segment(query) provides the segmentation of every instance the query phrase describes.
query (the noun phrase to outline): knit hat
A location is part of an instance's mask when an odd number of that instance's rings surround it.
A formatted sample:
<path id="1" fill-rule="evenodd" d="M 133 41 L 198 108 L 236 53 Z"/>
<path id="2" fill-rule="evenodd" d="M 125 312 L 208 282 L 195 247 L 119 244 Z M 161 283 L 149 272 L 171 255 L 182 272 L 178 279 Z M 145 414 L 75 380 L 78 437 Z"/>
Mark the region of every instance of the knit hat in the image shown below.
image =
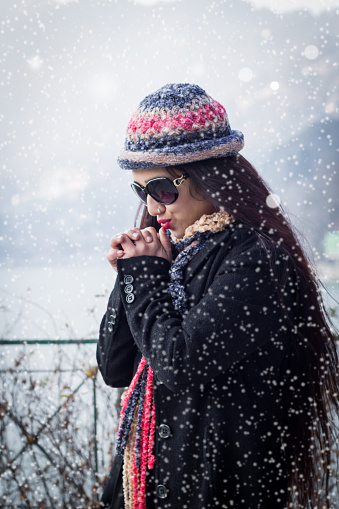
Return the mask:
<path id="1" fill-rule="evenodd" d="M 137 169 L 169 166 L 212 158 L 230 156 L 240 151 L 244 145 L 244 137 L 242 132 L 231 130 L 226 111 L 222 105 L 208 96 L 204 90 L 198 86 L 184 83 L 185 84 L 167 84 L 143 100 L 128 124 L 124 148 L 119 152 L 118 163 L 123 169 Z"/>

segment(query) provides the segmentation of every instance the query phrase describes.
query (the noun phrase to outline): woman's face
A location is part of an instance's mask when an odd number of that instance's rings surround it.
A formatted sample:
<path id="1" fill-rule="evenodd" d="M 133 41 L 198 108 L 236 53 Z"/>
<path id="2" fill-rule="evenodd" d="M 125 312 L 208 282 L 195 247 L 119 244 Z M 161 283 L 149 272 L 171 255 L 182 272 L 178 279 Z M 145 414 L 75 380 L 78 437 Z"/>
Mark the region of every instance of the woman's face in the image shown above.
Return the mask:
<path id="1" fill-rule="evenodd" d="M 147 195 L 147 207 L 148 211 L 151 216 L 156 216 L 158 220 L 166 219 L 171 221 L 169 229 L 174 236 L 179 239 L 183 237 L 187 227 L 191 225 L 204 214 L 211 214 L 215 211 L 215 207 L 203 197 L 199 197 L 190 192 L 190 179 L 188 178 L 177 187 L 179 195 L 176 201 L 169 205 L 164 205 L 157 202 L 149 195 Z M 173 181 L 175 177 L 170 175 L 165 168 L 156 168 L 147 170 L 133 170 L 133 180 L 143 186 L 146 186 L 147 182 L 152 179 L 158 177 L 166 177 Z M 177 177 L 182 174 L 177 172 Z"/>

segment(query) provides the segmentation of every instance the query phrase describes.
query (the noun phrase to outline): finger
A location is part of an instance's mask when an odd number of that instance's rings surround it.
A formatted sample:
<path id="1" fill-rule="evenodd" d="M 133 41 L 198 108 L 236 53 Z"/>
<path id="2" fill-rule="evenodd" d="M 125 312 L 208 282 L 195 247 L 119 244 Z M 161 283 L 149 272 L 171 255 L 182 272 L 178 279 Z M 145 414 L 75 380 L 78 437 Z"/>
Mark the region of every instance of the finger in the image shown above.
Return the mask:
<path id="1" fill-rule="evenodd" d="M 115 271 L 117 271 L 117 265 L 116 267 L 117 258 L 119 258 L 118 251 L 112 248 L 107 254 L 106 256 L 110 264 Z"/>
<path id="2" fill-rule="evenodd" d="M 161 227 L 159 234 L 159 239 L 161 244 L 163 248 L 166 252 L 169 260 L 172 260 L 172 254 L 171 243 L 170 239 L 167 235 L 163 227 Z"/>
<path id="3" fill-rule="evenodd" d="M 125 234 L 120 234 L 117 236 L 117 240 L 118 244 L 116 245 L 116 249 L 125 251 L 125 250 L 129 248 L 134 247 L 134 242 L 124 233 Z"/>
<path id="4" fill-rule="evenodd" d="M 142 230 L 141 229 L 141 233 L 146 242 L 148 243 L 152 242 L 157 239 L 157 233 L 154 227 L 149 227 Z"/>
<path id="5" fill-rule="evenodd" d="M 111 248 L 107 254 L 106 256 L 109 262 L 111 263 L 115 261 L 117 257 L 117 250 L 112 248 Z"/>
<path id="6" fill-rule="evenodd" d="M 145 229 L 145 230 L 142 231 L 142 235 L 143 239 L 146 243 L 150 243 L 153 242 L 154 239 L 153 238 L 149 231 Z"/>
<path id="7" fill-rule="evenodd" d="M 124 252 L 121 250 L 119 250 L 111 248 L 107 254 L 106 256 L 108 260 L 111 264 L 114 263 L 116 263 L 116 259 L 122 256 Z"/>
<path id="8" fill-rule="evenodd" d="M 136 228 L 131 229 L 127 230 L 124 233 L 132 240 L 136 240 L 140 239 L 140 230 Z"/>
<path id="9" fill-rule="evenodd" d="M 124 234 L 120 234 L 114 235 L 111 239 L 110 244 L 113 249 L 120 249 L 121 247 L 121 236 Z"/>

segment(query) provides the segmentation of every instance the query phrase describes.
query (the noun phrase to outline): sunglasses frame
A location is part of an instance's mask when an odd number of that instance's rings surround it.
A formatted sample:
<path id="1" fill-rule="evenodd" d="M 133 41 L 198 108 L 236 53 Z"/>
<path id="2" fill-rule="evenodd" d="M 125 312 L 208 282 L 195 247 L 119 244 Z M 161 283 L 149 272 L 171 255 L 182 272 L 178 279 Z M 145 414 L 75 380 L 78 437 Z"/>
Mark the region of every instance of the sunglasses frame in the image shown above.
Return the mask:
<path id="1" fill-rule="evenodd" d="M 142 185 L 134 181 L 130 183 L 132 189 L 141 202 L 147 205 L 147 195 L 149 195 L 158 203 L 164 205 L 169 205 L 175 202 L 179 195 L 178 191 L 176 188 L 180 186 L 189 176 L 186 174 L 182 174 L 181 176 L 176 178 L 172 180 L 167 177 L 157 177 L 148 181 L 146 186 L 142 186 Z M 155 181 L 159 181 L 160 180 L 165 180 L 169 182 L 174 185 L 173 194 L 174 192 L 174 200 L 168 203 L 163 203 L 165 202 L 160 201 L 154 197 L 152 195 L 147 189 L 150 184 Z M 135 189 L 135 186 L 144 192 L 146 196 L 146 201 L 142 200 Z"/>

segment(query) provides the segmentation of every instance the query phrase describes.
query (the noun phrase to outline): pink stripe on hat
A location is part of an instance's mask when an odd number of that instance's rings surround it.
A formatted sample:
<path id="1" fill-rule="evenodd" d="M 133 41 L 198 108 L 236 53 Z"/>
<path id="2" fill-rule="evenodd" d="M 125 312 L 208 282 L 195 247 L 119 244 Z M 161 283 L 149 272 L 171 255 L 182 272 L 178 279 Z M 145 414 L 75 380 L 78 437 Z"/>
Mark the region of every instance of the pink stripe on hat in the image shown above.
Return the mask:
<path id="1" fill-rule="evenodd" d="M 139 128 L 144 135 L 150 128 L 157 132 L 161 132 L 164 127 L 175 130 L 181 128 L 189 131 L 194 129 L 198 129 L 209 121 L 224 120 L 226 115 L 226 122 L 227 120 L 227 114 L 225 109 L 221 104 L 214 100 L 212 104 L 207 104 L 199 108 L 198 112 L 192 111 L 188 111 L 186 115 L 180 114 L 176 114 L 172 116 L 168 115 L 161 118 L 155 115 L 149 118 L 145 116 L 140 117 L 136 116 L 132 117 L 127 127 L 127 132 L 132 131 L 134 134 Z M 195 127 L 194 124 L 198 124 Z"/>

